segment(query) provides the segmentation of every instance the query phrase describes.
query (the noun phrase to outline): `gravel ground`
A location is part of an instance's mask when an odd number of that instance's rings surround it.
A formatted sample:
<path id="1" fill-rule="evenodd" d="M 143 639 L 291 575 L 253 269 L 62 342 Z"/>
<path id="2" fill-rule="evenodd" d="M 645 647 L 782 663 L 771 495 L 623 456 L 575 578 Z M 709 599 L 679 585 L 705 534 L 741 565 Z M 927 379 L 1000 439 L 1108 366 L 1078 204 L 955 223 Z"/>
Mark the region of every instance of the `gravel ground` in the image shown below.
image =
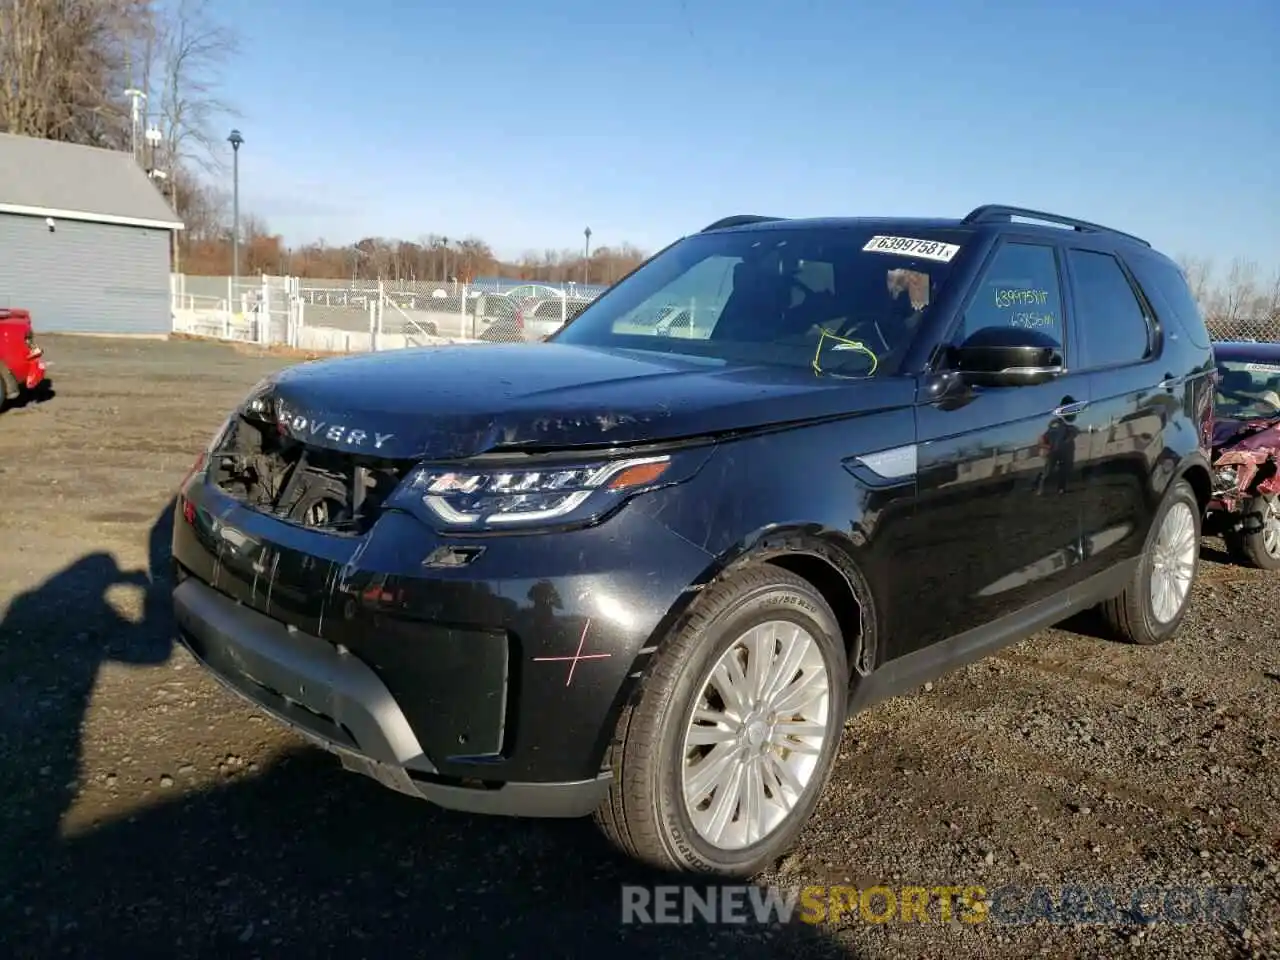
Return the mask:
<path id="1" fill-rule="evenodd" d="M 514 957 L 545 950 L 556 955 L 800 957 L 1268 957 L 1280 954 L 1280 630 L 1280 577 L 1227 565 L 1211 540 L 1184 633 L 1168 646 L 1141 650 L 1097 639 L 1086 617 L 851 720 L 831 787 L 797 850 L 758 883 L 1005 887 L 1106 884 L 1126 906 L 1136 888 L 1246 886 L 1246 922 L 1026 924 L 942 922 L 869 924 L 854 913 L 833 924 L 735 927 L 622 925 L 620 884 L 661 882 L 613 856 L 588 823 L 515 822 L 451 815 L 352 775 L 222 690 L 172 644 L 164 572 L 170 494 L 227 409 L 259 378 L 286 361 L 212 344 L 48 337 L 55 396 L 0 416 L 0 797 L 0 939 L 11 956 L 239 955 Z"/>

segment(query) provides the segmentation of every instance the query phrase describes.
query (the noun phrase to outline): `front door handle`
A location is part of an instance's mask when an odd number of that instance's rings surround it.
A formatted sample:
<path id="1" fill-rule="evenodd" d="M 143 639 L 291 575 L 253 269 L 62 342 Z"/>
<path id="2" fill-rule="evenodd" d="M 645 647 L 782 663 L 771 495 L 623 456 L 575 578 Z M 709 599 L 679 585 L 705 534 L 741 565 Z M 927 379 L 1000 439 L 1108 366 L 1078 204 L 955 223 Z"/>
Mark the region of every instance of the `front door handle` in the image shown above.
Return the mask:
<path id="1" fill-rule="evenodd" d="M 1064 404 L 1056 408 L 1053 412 L 1054 416 L 1063 418 L 1076 415 L 1083 411 L 1088 405 L 1088 401 L 1076 401 Z"/>

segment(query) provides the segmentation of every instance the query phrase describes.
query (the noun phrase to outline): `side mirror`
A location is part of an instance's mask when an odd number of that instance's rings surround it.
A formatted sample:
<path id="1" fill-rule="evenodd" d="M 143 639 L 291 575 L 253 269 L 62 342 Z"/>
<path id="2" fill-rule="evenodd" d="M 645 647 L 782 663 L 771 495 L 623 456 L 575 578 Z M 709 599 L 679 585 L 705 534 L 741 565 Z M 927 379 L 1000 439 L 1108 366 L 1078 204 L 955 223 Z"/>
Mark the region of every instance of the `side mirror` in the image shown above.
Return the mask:
<path id="1" fill-rule="evenodd" d="M 958 347 L 952 348 L 952 366 L 968 384 L 995 387 L 1033 385 L 1054 379 L 1065 371 L 1064 361 L 1059 344 L 1052 337 L 1033 329 L 1000 326 L 983 328 L 975 332 Z"/>

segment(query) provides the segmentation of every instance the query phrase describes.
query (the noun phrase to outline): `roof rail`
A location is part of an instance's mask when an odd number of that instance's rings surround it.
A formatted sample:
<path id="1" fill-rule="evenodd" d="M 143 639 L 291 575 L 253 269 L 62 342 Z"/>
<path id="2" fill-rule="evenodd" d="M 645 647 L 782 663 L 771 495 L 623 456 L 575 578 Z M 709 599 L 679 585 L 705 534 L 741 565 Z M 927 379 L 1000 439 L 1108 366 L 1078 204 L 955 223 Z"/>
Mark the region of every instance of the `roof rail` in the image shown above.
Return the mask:
<path id="1" fill-rule="evenodd" d="M 990 204 L 977 207 L 964 217 L 963 222 L 969 224 L 999 222 L 1011 222 L 1014 217 L 1021 217 L 1070 227 L 1079 232 L 1101 232 L 1119 235 L 1148 247 L 1152 245 L 1143 238 L 1099 224 L 1035 210 L 1013 206 Z"/>
<path id="2" fill-rule="evenodd" d="M 743 214 L 725 217 L 703 228 L 700 232 L 705 232 L 756 223 L 777 221 L 785 219 L 781 217 Z"/>

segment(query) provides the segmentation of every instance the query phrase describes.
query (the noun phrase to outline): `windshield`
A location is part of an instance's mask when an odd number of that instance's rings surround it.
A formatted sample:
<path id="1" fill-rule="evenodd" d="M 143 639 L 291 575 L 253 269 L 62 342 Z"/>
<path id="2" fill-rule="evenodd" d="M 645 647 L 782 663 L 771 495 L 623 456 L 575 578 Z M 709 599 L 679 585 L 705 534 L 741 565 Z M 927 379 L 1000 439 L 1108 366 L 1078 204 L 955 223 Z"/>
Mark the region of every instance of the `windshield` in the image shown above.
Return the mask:
<path id="1" fill-rule="evenodd" d="M 667 249 L 607 292 L 552 338 L 556 342 L 663 352 L 743 363 L 813 367 L 817 373 L 858 377 L 895 374 L 930 306 L 936 301 L 964 235 L 954 232 L 894 230 L 900 236 L 886 237 L 869 228 L 799 227 L 704 233 L 688 237 Z"/>
<path id="2" fill-rule="evenodd" d="M 1217 364 L 1219 379 L 1216 398 L 1217 415 L 1229 419 L 1274 418 L 1280 415 L 1280 362 L 1264 362 L 1236 360 L 1219 360 Z"/>

